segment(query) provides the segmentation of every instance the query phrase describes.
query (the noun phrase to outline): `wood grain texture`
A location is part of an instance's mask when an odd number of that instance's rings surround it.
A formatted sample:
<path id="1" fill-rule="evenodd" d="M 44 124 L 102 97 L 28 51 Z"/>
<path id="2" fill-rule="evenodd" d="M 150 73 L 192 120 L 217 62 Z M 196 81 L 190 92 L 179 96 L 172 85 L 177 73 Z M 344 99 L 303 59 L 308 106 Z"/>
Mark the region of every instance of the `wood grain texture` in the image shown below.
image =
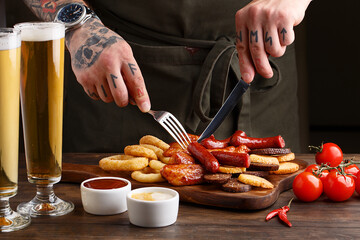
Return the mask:
<path id="1" fill-rule="evenodd" d="M 300 170 L 295 173 L 282 175 L 270 175 L 266 178 L 275 186 L 273 189 L 267 189 L 254 187 L 251 191 L 242 193 L 230 193 L 221 190 L 219 186 L 211 184 L 205 184 L 189 186 L 173 186 L 168 183 L 141 183 L 131 179 L 129 172 L 107 171 L 102 170 L 98 165 L 90 165 L 66 163 L 63 164 L 62 181 L 67 182 L 80 183 L 89 178 L 103 176 L 113 176 L 126 178 L 131 181 L 133 189 L 141 187 L 154 186 L 168 187 L 178 191 L 181 201 L 194 203 L 202 205 L 226 208 L 253 210 L 263 209 L 273 204 L 278 198 L 280 193 L 291 188 L 292 182 L 296 175 L 303 171 L 307 165 L 306 161 L 300 159 L 296 159 L 293 161 L 300 165 Z"/>
<path id="2" fill-rule="evenodd" d="M 162 228 L 141 228 L 130 224 L 127 211 L 121 214 L 106 216 L 98 216 L 89 214 L 84 211 L 81 200 L 79 183 L 62 183 L 55 184 L 55 192 L 58 197 L 73 202 L 76 210 L 67 215 L 59 217 L 43 217 L 33 218 L 30 226 L 20 231 L 9 233 L 0 233 L 0 239 L 33 240 L 42 240 L 46 239 L 57 240 L 69 239 L 84 240 L 103 239 L 110 240 L 157 239 L 161 240 L 176 239 L 182 240 L 189 239 L 295 239 L 359 239 L 360 233 L 359 223 L 360 219 L 360 196 L 356 193 L 347 201 L 339 203 L 332 202 L 324 195 L 314 202 L 308 203 L 301 202 L 295 197 L 287 216 L 294 226 L 289 228 L 276 218 L 266 222 L 265 217 L 271 210 L 276 209 L 288 204 L 289 200 L 295 196 L 291 189 L 280 194 L 278 200 L 268 208 L 259 210 L 245 210 L 214 207 L 184 202 L 180 202 L 178 218 L 175 224 Z M 18 194 L 10 200 L 11 209 L 16 209 L 17 205 L 24 201 L 28 201 L 34 197 L 36 189 L 34 185 L 28 182 L 26 174 L 24 155 L 20 155 L 19 183 Z M 89 165 L 96 165 L 101 158 L 115 154 L 109 153 L 64 153 L 62 162 Z M 304 160 L 309 164 L 314 163 L 314 154 L 297 154 L 298 158 Z M 348 159 L 354 156 L 356 160 L 360 160 L 360 154 L 347 154 Z"/>

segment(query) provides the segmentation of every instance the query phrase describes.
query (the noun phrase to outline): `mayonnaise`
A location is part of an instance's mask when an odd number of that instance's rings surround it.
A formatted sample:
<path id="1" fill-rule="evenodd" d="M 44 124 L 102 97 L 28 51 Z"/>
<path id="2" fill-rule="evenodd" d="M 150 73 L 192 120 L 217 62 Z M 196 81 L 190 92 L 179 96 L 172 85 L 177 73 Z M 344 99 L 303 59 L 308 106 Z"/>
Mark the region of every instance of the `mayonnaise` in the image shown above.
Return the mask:
<path id="1" fill-rule="evenodd" d="M 158 201 L 165 200 L 169 199 L 173 197 L 171 194 L 160 192 L 144 192 L 140 193 L 135 193 L 131 195 L 132 198 L 140 200 L 151 201 Z"/>

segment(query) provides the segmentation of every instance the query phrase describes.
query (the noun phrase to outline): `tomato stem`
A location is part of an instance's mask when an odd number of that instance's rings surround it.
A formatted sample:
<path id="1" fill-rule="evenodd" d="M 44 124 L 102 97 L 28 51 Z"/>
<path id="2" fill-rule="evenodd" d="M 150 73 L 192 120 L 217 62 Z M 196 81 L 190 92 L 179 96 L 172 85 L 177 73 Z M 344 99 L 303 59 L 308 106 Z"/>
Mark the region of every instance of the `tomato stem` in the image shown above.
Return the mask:
<path id="1" fill-rule="evenodd" d="M 322 146 L 310 146 L 312 145 L 308 146 L 310 151 L 313 149 L 315 149 L 316 152 L 321 153 L 323 149 L 323 141 L 321 145 Z"/>
<path id="2" fill-rule="evenodd" d="M 339 174 L 344 176 L 348 175 L 353 176 L 355 175 L 351 174 L 345 172 L 345 168 L 353 164 L 360 164 L 360 162 L 354 161 L 354 158 L 349 158 L 351 159 L 346 159 L 341 162 L 337 167 L 331 167 L 328 165 L 323 163 L 320 165 L 318 170 L 313 170 L 313 174 L 318 177 L 322 175 L 321 174 L 324 170 L 328 170 L 328 171 L 332 170 L 336 170 Z"/>

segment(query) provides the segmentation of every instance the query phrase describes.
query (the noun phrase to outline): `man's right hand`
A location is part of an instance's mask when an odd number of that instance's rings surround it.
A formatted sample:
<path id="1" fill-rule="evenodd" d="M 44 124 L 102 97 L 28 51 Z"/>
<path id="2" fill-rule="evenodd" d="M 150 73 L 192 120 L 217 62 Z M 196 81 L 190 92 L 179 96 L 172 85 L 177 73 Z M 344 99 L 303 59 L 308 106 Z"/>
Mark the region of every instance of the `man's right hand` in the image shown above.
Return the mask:
<path id="1" fill-rule="evenodd" d="M 97 19 L 90 19 L 84 25 L 77 29 L 68 32 L 66 38 L 66 44 L 71 56 L 71 62 L 73 71 L 79 83 L 83 86 L 84 90 L 91 98 L 96 100 L 100 99 L 106 103 L 114 101 L 120 107 L 125 107 L 130 102 L 137 105 L 142 112 L 148 112 L 151 106 L 144 80 L 139 67 L 133 55 L 131 48 L 127 42 L 116 33 L 107 28 Z"/>

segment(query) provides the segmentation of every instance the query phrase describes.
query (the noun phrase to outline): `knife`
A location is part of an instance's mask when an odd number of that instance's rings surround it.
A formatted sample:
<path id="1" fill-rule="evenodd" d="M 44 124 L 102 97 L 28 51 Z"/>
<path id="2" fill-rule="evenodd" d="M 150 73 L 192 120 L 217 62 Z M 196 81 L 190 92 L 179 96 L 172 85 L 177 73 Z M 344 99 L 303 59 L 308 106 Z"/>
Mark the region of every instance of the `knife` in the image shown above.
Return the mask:
<path id="1" fill-rule="evenodd" d="M 213 119 L 209 124 L 205 130 L 203 132 L 197 141 L 199 144 L 202 140 L 211 136 L 221 124 L 227 115 L 231 112 L 242 96 L 245 93 L 249 86 L 246 82 L 241 79 L 240 80 L 236 85 L 226 100 Z"/>

